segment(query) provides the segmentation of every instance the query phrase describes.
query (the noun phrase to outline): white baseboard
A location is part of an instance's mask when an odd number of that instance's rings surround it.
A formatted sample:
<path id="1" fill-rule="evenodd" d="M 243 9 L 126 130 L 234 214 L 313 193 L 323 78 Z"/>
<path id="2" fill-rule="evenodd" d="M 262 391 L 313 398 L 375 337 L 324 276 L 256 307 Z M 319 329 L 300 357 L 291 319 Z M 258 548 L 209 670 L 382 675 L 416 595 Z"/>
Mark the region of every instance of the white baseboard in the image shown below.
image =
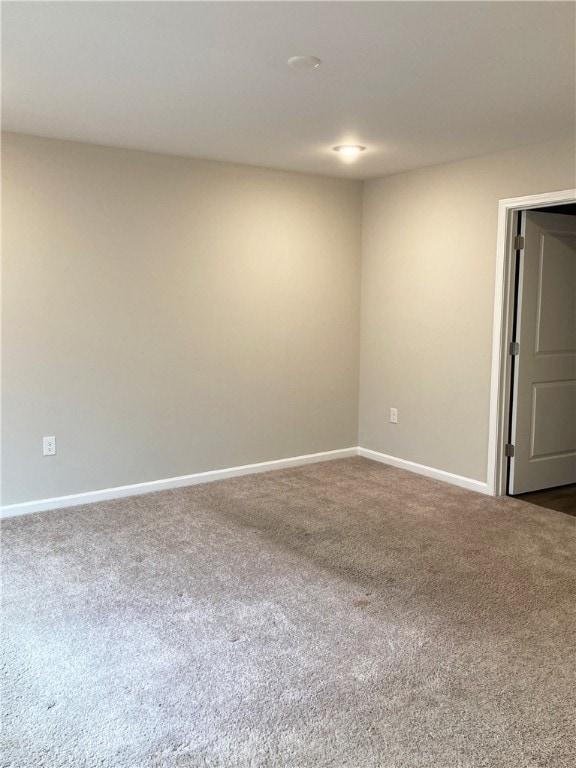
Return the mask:
<path id="1" fill-rule="evenodd" d="M 365 448 L 358 447 L 358 455 L 382 463 L 403 469 L 435 479 L 485 494 L 490 495 L 490 491 L 487 483 L 423 465 L 410 461 L 398 458 Z"/>
<path id="2" fill-rule="evenodd" d="M 360 456 L 389 465 L 485 494 L 491 494 L 487 483 L 479 481 L 360 447 L 352 447 L 344 449 L 329 451 L 252 464 L 123 486 L 21 503 L 6 505 L 0 508 L 0 518 L 7 518 L 25 514 L 119 498 L 220 480 L 245 475 L 304 465 L 317 462 Z"/>
<path id="3" fill-rule="evenodd" d="M 182 487 L 245 475 L 304 465 L 312 463 L 358 456 L 358 447 L 335 450 L 246 465 L 147 482 L 51 498 L 21 503 L 6 505 L 0 508 L 0 517 L 5 518 L 31 513 L 136 495 L 167 489 Z"/>

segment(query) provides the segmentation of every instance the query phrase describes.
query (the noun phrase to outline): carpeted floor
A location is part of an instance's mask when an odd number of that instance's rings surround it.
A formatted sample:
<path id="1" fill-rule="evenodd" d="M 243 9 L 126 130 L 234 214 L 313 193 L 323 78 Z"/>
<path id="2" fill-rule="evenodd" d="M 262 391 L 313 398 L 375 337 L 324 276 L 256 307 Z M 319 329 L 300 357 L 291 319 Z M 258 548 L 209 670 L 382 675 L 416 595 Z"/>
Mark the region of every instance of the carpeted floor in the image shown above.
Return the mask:
<path id="1" fill-rule="evenodd" d="M 354 458 L 11 519 L 3 523 L 4 731 L 3 768 L 279 768 L 574 768 L 576 761 L 576 518 L 508 498 L 494 499 L 359 458 Z"/>

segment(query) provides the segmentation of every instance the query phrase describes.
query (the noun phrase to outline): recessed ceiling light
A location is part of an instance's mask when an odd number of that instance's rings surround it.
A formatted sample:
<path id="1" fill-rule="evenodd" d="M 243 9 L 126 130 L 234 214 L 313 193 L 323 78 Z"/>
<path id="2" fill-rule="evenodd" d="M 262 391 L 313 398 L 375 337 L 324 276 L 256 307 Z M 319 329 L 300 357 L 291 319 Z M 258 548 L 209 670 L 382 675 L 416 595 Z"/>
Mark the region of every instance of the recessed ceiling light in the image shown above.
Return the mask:
<path id="1" fill-rule="evenodd" d="M 299 71 L 303 71 L 310 70 L 316 68 L 321 65 L 321 60 L 314 56 L 294 56 L 288 60 L 289 66 L 295 70 Z"/>
<path id="2" fill-rule="evenodd" d="M 337 152 L 342 155 L 349 157 L 353 157 L 357 156 L 367 148 L 359 145 L 341 145 L 333 147 L 333 150 Z"/>

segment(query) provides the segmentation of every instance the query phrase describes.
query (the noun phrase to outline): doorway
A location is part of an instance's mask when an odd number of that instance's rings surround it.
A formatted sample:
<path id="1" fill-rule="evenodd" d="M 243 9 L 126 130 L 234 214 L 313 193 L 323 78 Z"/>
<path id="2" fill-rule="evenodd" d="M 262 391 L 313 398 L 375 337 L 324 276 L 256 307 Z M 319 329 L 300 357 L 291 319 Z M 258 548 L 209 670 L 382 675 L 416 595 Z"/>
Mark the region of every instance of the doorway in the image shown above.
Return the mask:
<path id="1" fill-rule="evenodd" d="M 576 190 L 565 191 L 500 201 L 494 326 L 488 487 L 494 495 L 541 493 L 544 489 L 557 488 L 564 504 L 566 491 L 574 484 L 576 501 L 576 409 L 576 218 Z M 529 244 L 531 252 L 526 255 L 524 246 Z"/>
<path id="2" fill-rule="evenodd" d="M 510 376 L 509 440 L 507 444 L 507 494 L 517 495 L 576 483 L 576 218 L 571 213 L 549 212 L 542 208 L 521 211 L 518 215 L 518 234 L 515 239 L 514 286 Z"/>

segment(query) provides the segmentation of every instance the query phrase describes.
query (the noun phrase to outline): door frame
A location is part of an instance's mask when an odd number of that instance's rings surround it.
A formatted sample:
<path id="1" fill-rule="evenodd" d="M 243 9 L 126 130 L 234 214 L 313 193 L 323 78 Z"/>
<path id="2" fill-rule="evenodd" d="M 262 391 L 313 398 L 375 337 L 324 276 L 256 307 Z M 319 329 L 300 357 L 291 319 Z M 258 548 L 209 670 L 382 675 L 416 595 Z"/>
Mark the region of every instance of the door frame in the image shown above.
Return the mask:
<path id="1" fill-rule="evenodd" d="M 511 358 L 509 352 L 512 329 L 514 301 L 515 251 L 513 247 L 519 212 L 533 208 L 576 202 L 576 188 L 520 197 L 499 200 L 495 286 L 491 380 L 487 491 L 490 495 L 501 496 L 506 494 L 507 462 L 504 449 L 508 439 L 508 428 L 511 385 Z"/>

